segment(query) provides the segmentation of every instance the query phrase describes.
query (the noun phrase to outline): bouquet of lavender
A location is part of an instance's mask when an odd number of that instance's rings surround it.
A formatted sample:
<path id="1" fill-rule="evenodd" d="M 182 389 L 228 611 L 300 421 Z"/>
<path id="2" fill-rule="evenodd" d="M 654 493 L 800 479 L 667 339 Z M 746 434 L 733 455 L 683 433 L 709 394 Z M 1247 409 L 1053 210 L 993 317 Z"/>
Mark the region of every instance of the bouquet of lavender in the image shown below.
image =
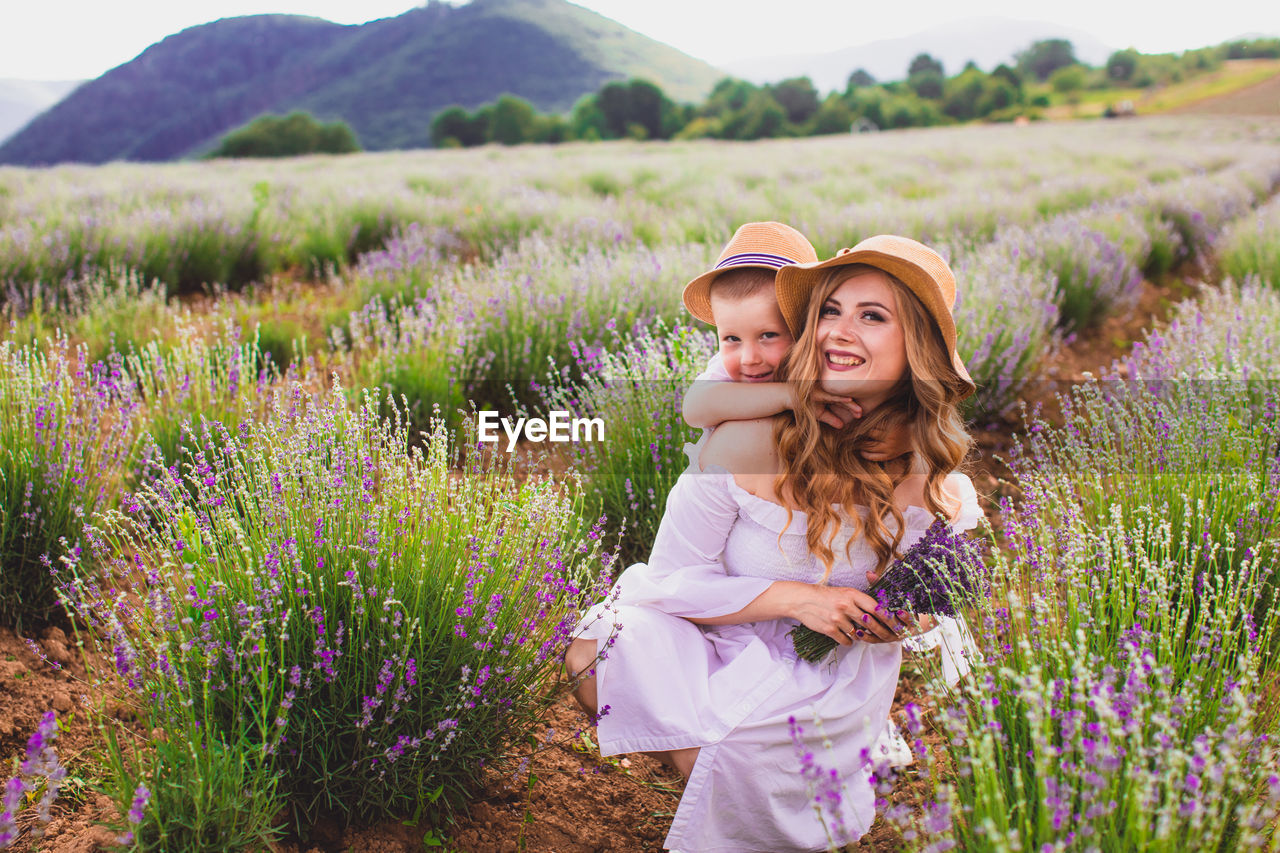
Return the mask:
<path id="1" fill-rule="evenodd" d="M 929 527 L 924 536 L 907 550 L 902 557 L 888 566 L 869 590 L 877 598 L 880 608 L 888 611 L 956 617 L 963 606 L 979 597 L 983 563 L 981 549 L 977 542 L 953 531 L 945 521 L 938 519 Z M 804 626 L 800 626 L 790 632 L 797 654 L 806 661 L 817 662 L 838 645 L 834 639 Z"/>

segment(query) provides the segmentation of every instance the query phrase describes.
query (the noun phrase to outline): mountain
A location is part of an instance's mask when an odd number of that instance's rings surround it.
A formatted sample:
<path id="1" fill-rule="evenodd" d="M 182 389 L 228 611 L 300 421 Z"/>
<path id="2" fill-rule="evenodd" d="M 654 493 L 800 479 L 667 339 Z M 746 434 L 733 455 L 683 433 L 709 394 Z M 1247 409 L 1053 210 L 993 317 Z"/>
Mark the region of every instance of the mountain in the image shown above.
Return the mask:
<path id="1" fill-rule="evenodd" d="M 0 79 L 0 143 L 7 138 L 38 114 L 54 104 L 84 81 L 37 81 L 10 79 Z"/>
<path id="2" fill-rule="evenodd" d="M 850 73 L 862 67 L 880 82 L 905 79 L 911 59 L 921 53 L 928 53 L 942 62 L 947 75 L 958 73 L 970 59 L 987 72 L 1010 60 L 1013 55 L 1040 39 L 1063 38 L 1072 42 L 1077 58 L 1091 65 L 1103 64 L 1113 51 L 1090 34 L 1051 23 L 994 17 L 974 17 L 931 27 L 906 37 L 876 41 L 828 53 L 769 57 L 735 62 L 724 67 L 730 74 L 758 83 L 777 82 L 791 77 L 808 76 L 820 91 L 844 90 Z"/>
<path id="3" fill-rule="evenodd" d="M 652 80 L 677 100 L 701 100 L 723 72 L 565 0 L 475 0 L 459 8 L 435 1 L 397 16 L 354 26 L 301 16 L 261 15 L 223 19 L 169 36 L 130 61 L 87 83 L 0 146 L 0 164 L 41 165 L 70 161 L 96 163 L 119 159 L 147 161 L 169 160 L 207 151 L 222 135 L 261 114 L 307 110 L 323 120 L 343 119 L 354 128 L 364 148 L 375 150 L 427 146 L 432 116 L 452 103 L 473 108 L 508 92 L 526 99 L 542 111 L 563 111 L 610 80 L 639 76 Z"/>

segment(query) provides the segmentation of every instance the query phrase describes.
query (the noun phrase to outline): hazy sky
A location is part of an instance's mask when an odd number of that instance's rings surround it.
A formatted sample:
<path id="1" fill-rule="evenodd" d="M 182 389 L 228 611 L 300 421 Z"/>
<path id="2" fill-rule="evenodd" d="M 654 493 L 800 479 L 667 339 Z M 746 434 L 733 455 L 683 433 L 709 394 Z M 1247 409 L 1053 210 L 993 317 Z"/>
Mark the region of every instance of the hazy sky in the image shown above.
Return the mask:
<path id="1" fill-rule="evenodd" d="M 1212 44 L 1249 32 L 1280 33 L 1280 13 L 1265 0 L 1218 0 L 1190 15 L 1166 3 L 1107 0 L 970 0 L 961 4 L 945 0 L 785 0 L 716 0 L 580 0 L 585 5 L 636 30 L 713 63 L 782 54 L 831 51 L 884 38 L 901 37 L 939 23 L 983 14 L 1051 22 L 1090 32 L 1105 44 L 1151 52 L 1175 51 Z M 145 47 L 179 30 L 223 17 L 272 12 L 314 15 L 341 23 L 360 23 L 375 18 L 396 15 L 418 4 L 407 0 L 59 0 L 0 0 L 0 77 L 50 80 L 94 77 L 138 55 Z"/>

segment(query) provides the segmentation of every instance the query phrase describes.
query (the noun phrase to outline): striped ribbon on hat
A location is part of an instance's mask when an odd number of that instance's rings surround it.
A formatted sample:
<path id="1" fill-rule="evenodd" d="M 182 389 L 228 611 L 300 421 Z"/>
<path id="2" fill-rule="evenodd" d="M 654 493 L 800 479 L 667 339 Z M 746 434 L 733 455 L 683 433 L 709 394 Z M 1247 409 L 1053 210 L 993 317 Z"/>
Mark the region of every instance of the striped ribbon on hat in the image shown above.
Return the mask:
<path id="1" fill-rule="evenodd" d="M 765 253 L 741 253 L 732 255 L 717 263 L 714 269 L 721 269 L 728 266 L 749 265 L 765 266 L 777 269 L 789 265 L 795 265 L 797 261 L 783 256 Z"/>

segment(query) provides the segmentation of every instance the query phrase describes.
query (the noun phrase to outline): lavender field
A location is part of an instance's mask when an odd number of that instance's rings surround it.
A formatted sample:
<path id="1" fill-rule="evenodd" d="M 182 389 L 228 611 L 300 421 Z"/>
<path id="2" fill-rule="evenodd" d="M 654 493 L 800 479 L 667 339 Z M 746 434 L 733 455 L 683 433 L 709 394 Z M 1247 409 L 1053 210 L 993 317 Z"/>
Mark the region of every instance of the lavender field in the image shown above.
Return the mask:
<path id="1" fill-rule="evenodd" d="M 0 743 L 17 762 L 4 796 L 0 844 L 32 845 L 49 810 L 102 790 L 116 805 L 110 835 L 136 850 L 263 850 L 318 823 L 417 820 L 432 842 L 448 848 L 450 820 L 482 791 L 491 768 L 520 773 L 517 745 L 544 737 L 548 712 L 566 693 L 558 663 L 581 606 L 602 597 L 617 566 L 644 557 L 694 432 L 679 417 L 681 392 L 715 350 L 714 335 L 682 311 L 679 292 L 744 220 L 780 219 L 808 234 L 823 258 L 874 233 L 903 233 L 939 247 L 957 271 L 959 349 L 980 389 L 967 413 L 974 431 L 1007 437 L 1008 480 L 988 502 L 992 594 L 968 615 L 976 648 L 971 675 L 954 687 L 926 677 L 901 722 L 920 754 L 908 777 L 877 767 L 886 832 L 902 850 L 1280 850 L 1280 285 L 1280 123 L 1268 120 L 1145 119 L 1104 123 L 970 127 L 750 143 L 631 143 L 409 152 L 279 161 L 0 170 L 0 626 L 36 640 L 54 623 L 82 642 L 87 666 L 73 709 Z M 531 414 L 563 408 L 606 423 L 605 442 L 505 448 L 476 444 L 475 410 Z M 52 745 L 68 716 L 92 723 L 94 748 L 63 764 Z M 1068 379 L 1079 352 L 1109 353 Z"/>

